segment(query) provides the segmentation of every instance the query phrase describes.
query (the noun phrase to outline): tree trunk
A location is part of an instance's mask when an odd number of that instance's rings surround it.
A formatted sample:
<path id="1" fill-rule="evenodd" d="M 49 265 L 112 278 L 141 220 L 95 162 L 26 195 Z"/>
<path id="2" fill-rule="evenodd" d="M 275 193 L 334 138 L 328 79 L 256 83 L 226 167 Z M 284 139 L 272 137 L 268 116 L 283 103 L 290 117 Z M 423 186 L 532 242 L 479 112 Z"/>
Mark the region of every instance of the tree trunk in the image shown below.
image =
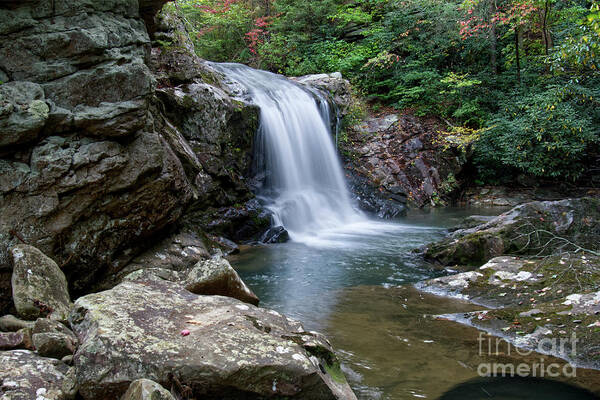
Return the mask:
<path id="1" fill-rule="evenodd" d="M 542 33 L 544 45 L 545 53 L 546 56 L 549 56 L 550 40 L 547 24 L 549 13 L 550 3 L 549 5 L 549 0 L 546 0 L 544 6 L 543 16 L 542 21 Z"/>
<path id="2" fill-rule="evenodd" d="M 492 21 L 495 11 L 495 1 L 491 0 L 489 1 L 490 25 L 490 65 L 494 74 L 498 75 L 497 54 L 497 45 L 496 28 L 496 24 Z"/>
<path id="3" fill-rule="evenodd" d="M 515 36 L 514 34 L 515 42 L 515 55 L 516 59 L 517 75 L 518 81 L 520 85 L 521 81 L 521 70 L 520 55 L 519 36 L 520 28 L 517 24 L 517 26 L 515 26 Z"/>

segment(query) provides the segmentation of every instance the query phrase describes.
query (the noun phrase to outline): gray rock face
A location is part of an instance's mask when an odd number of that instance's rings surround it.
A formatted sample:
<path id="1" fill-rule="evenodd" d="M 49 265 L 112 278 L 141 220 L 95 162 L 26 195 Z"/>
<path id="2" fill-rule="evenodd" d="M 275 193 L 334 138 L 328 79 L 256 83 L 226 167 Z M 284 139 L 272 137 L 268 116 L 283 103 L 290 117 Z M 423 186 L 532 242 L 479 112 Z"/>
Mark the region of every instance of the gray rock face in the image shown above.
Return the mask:
<path id="1" fill-rule="evenodd" d="M 451 234 L 447 239 L 428 245 L 425 250 L 425 257 L 444 265 L 461 265 L 466 266 L 481 265 L 491 258 L 506 254 L 525 254 L 546 255 L 552 253 L 577 250 L 577 246 L 597 251 L 600 245 L 600 233 L 597 228 L 600 223 L 600 198 L 580 198 L 557 201 L 531 202 L 518 206 L 488 222 L 469 229 L 460 229 Z"/>
<path id="2" fill-rule="evenodd" d="M 35 140 L 47 121 L 49 116 L 49 108 L 44 99 L 44 91 L 40 85 L 30 82 L 11 82 L 0 85 L 0 148 L 9 145 L 19 144 Z"/>
<path id="3" fill-rule="evenodd" d="M 65 400 L 74 399 L 77 389 L 74 377 L 74 371 L 58 360 L 44 358 L 30 351 L 22 350 L 0 352 L 0 374 L 2 378 L 0 390 L 3 399 L 10 400 L 30 400 L 34 399 Z"/>
<path id="4" fill-rule="evenodd" d="M 143 378 L 150 379 L 168 388 L 177 381 L 183 384 L 190 395 L 203 398 L 280 397 L 307 399 L 355 399 L 339 368 L 339 364 L 329 344 L 321 335 L 305 331 L 299 323 L 288 319 L 275 312 L 250 306 L 233 299 L 217 296 L 197 296 L 171 282 L 153 280 L 144 282 L 125 282 L 108 291 L 89 295 L 78 299 L 70 321 L 81 343 L 74 359 L 81 395 L 86 399 L 112 399 L 123 395 L 133 381 Z"/>
<path id="5" fill-rule="evenodd" d="M 140 379 L 131 383 L 130 387 L 120 400 L 175 400 L 171 393 L 155 382 L 147 379 Z"/>
<path id="6" fill-rule="evenodd" d="M 466 161 L 465 153 L 457 146 L 449 145 L 438 132 L 443 129 L 433 121 L 422 119 L 408 113 L 369 117 L 357 125 L 348 129 L 348 142 L 340 144 L 343 150 L 352 156 L 345 160 L 347 172 L 354 176 L 353 189 L 363 200 L 360 205 L 366 210 L 379 213 L 381 217 L 386 217 L 385 207 L 381 213 L 382 208 L 369 192 L 368 187 L 381 198 L 399 203 L 421 207 L 425 205 L 437 205 L 444 202 L 444 198 L 448 196 L 459 187 L 456 178 Z"/>
<path id="7" fill-rule="evenodd" d="M 110 0 L 98 2 L 89 0 L 67 1 L 35 0 L 0 4 L 0 66 L 5 84 L 0 85 L 0 149 L 10 145 L 10 150 L 0 151 L 0 208 L 4 217 L 0 220 L 0 278 L 4 278 L 12 273 L 8 249 L 19 241 L 34 245 L 61 265 L 75 290 L 88 289 L 90 284 L 121 269 L 144 244 L 144 239 L 155 234 L 179 218 L 192 196 L 193 189 L 176 154 L 161 134 L 152 106 L 156 82 L 146 63 L 150 52 L 150 41 L 143 18 L 156 12 L 165 1 Z M 7 311 L 10 286 L 1 284 L 0 307 Z"/>
<path id="8" fill-rule="evenodd" d="M 36 248 L 28 245 L 17 245 L 11 249 L 13 260 L 12 288 L 15 307 L 20 316 L 28 320 L 49 316 L 54 319 L 66 321 L 71 305 L 66 279 L 64 274 L 55 262 Z"/>
<path id="9" fill-rule="evenodd" d="M 133 272 L 140 270 L 155 270 L 160 269 L 169 271 L 182 272 L 189 271 L 199 262 L 207 259 L 211 256 L 204 244 L 203 240 L 193 233 L 181 232 L 166 238 L 135 258 L 121 271 L 112 279 L 107 282 L 108 288 L 114 286 L 118 283 L 125 277 Z"/>

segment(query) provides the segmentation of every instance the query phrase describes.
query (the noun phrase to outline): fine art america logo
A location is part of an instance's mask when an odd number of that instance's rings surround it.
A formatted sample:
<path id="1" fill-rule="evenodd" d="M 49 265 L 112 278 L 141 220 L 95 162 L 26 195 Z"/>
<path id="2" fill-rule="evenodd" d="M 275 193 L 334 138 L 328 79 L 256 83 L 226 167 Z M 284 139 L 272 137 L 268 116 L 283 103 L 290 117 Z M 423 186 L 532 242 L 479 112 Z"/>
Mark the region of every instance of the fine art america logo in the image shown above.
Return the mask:
<path id="1" fill-rule="evenodd" d="M 501 359 L 512 357 L 522 360 L 536 352 L 542 354 L 551 354 L 560 355 L 572 359 L 576 357 L 578 339 L 574 333 L 570 338 L 544 338 L 539 341 L 536 346 L 528 350 L 515 346 L 503 338 L 492 337 L 480 332 L 478 340 L 479 346 L 479 356 L 489 359 L 497 358 L 499 362 L 488 362 L 479 364 L 477 371 L 480 377 L 507 377 L 511 376 L 547 378 L 557 378 L 561 376 L 569 378 L 576 378 L 576 367 L 569 362 L 547 362 L 541 356 L 532 362 L 501 362 Z"/>

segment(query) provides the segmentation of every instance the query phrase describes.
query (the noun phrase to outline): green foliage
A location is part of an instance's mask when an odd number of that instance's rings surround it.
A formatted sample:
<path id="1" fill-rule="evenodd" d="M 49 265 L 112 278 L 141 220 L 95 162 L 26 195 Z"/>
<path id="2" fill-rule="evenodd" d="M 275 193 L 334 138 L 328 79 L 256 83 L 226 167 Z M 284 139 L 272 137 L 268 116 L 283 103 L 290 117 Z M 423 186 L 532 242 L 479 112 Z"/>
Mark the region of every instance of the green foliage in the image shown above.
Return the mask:
<path id="1" fill-rule="evenodd" d="M 592 89 L 576 84 L 550 85 L 542 90 L 530 94 L 514 93 L 514 99 L 503 104 L 503 109 L 490 123 L 490 129 L 483 132 L 476 146 L 476 159 L 482 171 L 483 176 L 492 177 L 502 173 L 502 166 L 508 166 L 536 176 L 551 178 L 577 179 L 585 170 L 585 160 L 589 150 L 600 143 L 600 111 L 598 100 L 600 93 L 597 81 Z"/>
<path id="2" fill-rule="evenodd" d="M 412 110 L 418 115 L 438 116 L 451 126 L 448 139 L 474 149 L 475 159 L 480 175 L 474 178 L 482 184 L 513 173 L 527 173 L 546 178 L 575 179 L 581 175 L 587 161 L 587 155 L 598 148 L 599 124 L 597 96 L 600 79 L 600 7 L 598 1 L 571 0 L 260 0 L 180 0 L 167 5 L 184 17 L 199 55 L 210 60 L 241 62 L 291 76 L 339 71 L 359 89 L 371 104 Z M 358 119 L 363 112 L 359 106 L 347 119 Z"/>
<path id="3" fill-rule="evenodd" d="M 197 53 L 200 57 L 221 62 L 229 61 L 240 62 L 249 62 L 251 57 L 247 47 L 246 34 L 254 27 L 254 14 L 246 2 L 232 2 L 225 7 L 223 2 L 218 0 L 180 0 L 167 4 L 171 12 L 176 12 L 184 16 L 186 27 L 193 41 Z M 206 12 L 207 8 L 216 12 Z"/>

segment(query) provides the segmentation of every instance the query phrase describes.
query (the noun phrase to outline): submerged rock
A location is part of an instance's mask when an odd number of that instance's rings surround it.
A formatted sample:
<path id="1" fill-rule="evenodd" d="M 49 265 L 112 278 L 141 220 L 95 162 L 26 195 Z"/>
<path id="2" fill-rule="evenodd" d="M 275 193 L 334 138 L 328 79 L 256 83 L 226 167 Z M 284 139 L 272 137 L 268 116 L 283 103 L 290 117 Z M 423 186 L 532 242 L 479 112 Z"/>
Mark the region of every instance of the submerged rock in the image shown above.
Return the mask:
<path id="1" fill-rule="evenodd" d="M 25 350 L 15 350 L 11 351 L 0 352 L 0 370 L 1 384 L 0 391 L 3 399 L 18 400 L 46 399 L 51 400 L 67 400 L 74 399 L 77 389 L 74 373 L 67 365 L 58 360 L 41 357 L 33 352 Z"/>
<path id="2" fill-rule="evenodd" d="M 121 398 L 121 400 L 175 400 L 171 393 L 157 383 L 147 379 L 140 379 L 131 383 L 126 393 Z"/>
<path id="3" fill-rule="evenodd" d="M 133 381 L 143 378 L 150 379 L 166 387 L 171 387 L 175 380 L 182 383 L 190 395 L 202 398 L 233 398 L 237 396 L 302 398 L 307 399 L 355 399 L 339 367 L 339 363 L 326 340 L 318 334 L 305 331 L 299 323 L 286 318 L 275 312 L 250 306 L 233 299 L 217 296 L 198 296 L 173 283 L 159 280 L 140 282 L 125 282 L 108 291 L 89 295 L 78 299 L 70 321 L 81 343 L 74 359 L 81 394 L 85 399 L 116 398 L 122 395 Z"/>
<path id="4" fill-rule="evenodd" d="M 66 278 L 56 263 L 35 247 L 26 245 L 17 245 L 11 249 L 13 260 L 12 290 L 15 307 L 20 316 L 28 320 L 49 316 L 54 319 L 66 321 L 71 305 Z"/>
<path id="5" fill-rule="evenodd" d="M 531 259 L 504 256 L 494 258 L 477 270 L 420 282 L 415 286 L 420 290 L 440 295 L 464 299 L 491 309 L 463 314 L 449 314 L 442 317 L 474 326 L 496 336 L 500 336 L 517 346 L 560 357 L 582 366 L 596 368 L 600 367 L 597 355 L 600 341 L 597 330 L 600 326 L 600 293 L 597 286 L 600 281 L 600 257 L 582 253 L 564 253 L 560 255 Z M 547 346 L 562 341 L 568 346 Z"/>
<path id="6" fill-rule="evenodd" d="M 474 266 L 482 264 L 491 258 L 505 254 L 530 254 L 545 255 L 561 251 L 572 251 L 578 248 L 600 249 L 600 232 L 597 228 L 600 224 L 600 198 L 581 198 L 549 202 L 531 202 L 516 207 L 484 224 L 471 228 L 458 230 L 442 241 L 428 245 L 424 253 L 426 258 L 444 265 Z"/>

